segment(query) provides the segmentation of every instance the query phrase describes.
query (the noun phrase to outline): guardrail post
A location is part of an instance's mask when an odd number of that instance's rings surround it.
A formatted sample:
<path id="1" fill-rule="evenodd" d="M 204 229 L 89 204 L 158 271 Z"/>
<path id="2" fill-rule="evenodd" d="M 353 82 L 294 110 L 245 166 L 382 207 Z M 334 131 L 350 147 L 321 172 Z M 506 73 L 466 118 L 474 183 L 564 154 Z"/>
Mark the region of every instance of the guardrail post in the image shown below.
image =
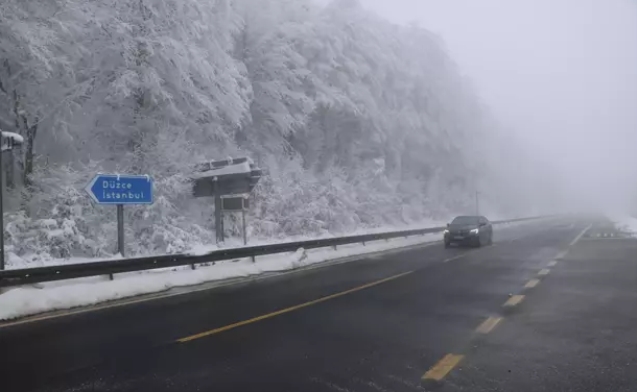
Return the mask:
<path id="1" fill-rule="evenodd" d="M 337 245 L 333 245 L 333 250 L 337 251 L 335 250 L 337 250 Z"/>
<path id="2" fill-rule="evenodd" d="M 118 239 L 117 243 L 118 249 L 118 253 L 123 257 L 125 256 L 125 252 L 124 221 L 124 206 L 121 204 L 117 204 L 117 231 Z M 115 279 L 112 273 L 109 276 L 109 280 L 112 281 Z"/>
<path id="3" fill-rule="evenodd" d="M 191 269 L 194 270 L 196 269 L 196 265 L 194 264 L 195 263 L 191 264 Z"/>

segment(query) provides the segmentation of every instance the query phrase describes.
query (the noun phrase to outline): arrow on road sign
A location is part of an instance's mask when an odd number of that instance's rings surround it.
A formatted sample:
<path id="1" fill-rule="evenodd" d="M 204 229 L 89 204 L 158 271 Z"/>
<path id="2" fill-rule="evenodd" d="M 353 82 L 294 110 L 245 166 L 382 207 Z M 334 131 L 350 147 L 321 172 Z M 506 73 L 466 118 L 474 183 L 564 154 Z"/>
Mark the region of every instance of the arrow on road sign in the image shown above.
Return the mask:
<path id="1" fill-rule="evenodd" d="M 151 177 L 147 175 L 125 175 L 97 174 L 85 188 L 91 198 L 98 204 L 117 204 L 122 205 L 145 204 L 153 204 L 153 182 Z"/>

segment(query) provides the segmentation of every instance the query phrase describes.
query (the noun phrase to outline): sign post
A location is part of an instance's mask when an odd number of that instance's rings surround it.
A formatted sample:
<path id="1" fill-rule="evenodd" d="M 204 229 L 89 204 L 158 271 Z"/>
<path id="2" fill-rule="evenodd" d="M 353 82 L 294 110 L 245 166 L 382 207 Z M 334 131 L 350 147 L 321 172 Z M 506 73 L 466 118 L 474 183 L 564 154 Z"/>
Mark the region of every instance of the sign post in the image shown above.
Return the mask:
<path id="1" fill-rule="evenodd" d="M 244 246 L 248 245 L 247 244 L 247 233 L 245 215 L 245 208 L 242 208 L 241 213 L 242 211 L 242 220 L 243 238 Z"/>
<path id="2" fill-rule="evenodd" d="M 122 204 L 117 204 L 117 216 L 118 238 L 118 253 L 125 257 L 125 247 L 124 224 L 124 212 Z"/>
<path id="3" fill-rule="evenodd" d="M 4 132 L 0 130 L 0 271 L 5 269 L 4 235 L 3 206 L 4 183 L 3 176 L 4 172 L 3 163 L 3 151 L 12 151 L 14 147 L 23 145 L 23 140 L 22 136 L 11 132 Z"/>
<path id="4" fill-rule="evenodd" d="M 3 163 L 3 155 L 2 153 L 4 149 L 2 149 L 0 153 L 0 226 L 1 230 L 0 235 L 0 270 L 5 270 L 4 239 L 4 225 L 3 216 L 4 212 L 3 205 L 4 187 L 3 182 L 3 170 L 4 172 Z"/>
<path id="5" fill-rule="evenodd" d="M 147 175 L 125 175 L 97 174 L 85 188 L 89 195 L 97 204 L 104 205 L 117 205 L 118 252 L 125 257 L 124 218 L 124 205 L 153 204 L 153 182 L 151 177 Z"/>
<path id="6" fill-rule="evenodd" d="M 214 197 L 215 212 L 215 224 L 216 240 L 217 244 L 225 242 L 224 234 L 223 225 L 222 202 L 221 195 L 216 193 Z"/>

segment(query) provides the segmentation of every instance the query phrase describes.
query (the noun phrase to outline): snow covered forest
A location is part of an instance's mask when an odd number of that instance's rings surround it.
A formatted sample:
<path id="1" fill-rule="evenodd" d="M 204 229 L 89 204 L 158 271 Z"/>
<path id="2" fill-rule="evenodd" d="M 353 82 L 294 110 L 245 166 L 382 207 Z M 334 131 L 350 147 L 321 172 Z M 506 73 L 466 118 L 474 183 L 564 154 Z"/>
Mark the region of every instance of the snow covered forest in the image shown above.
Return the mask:
<path id="1" fill-rule="evenodd" d="M 298 235 L 347 234 L 360 229 L 417 224 L 475 210 L 475 190 L 480 190 L 482 212 L 504 216 L 531 214 L 539 206 L 528 203 L 541 178 L 523 156 L 523 151 L 489 114 L 468 80 L 463 77 L 438 37 L 418 26 L 398 26 L 364 10 L 355 0 L 337 0 L 324 7 L 309 0 L 3 0 L 0 4 L 0 129 L 21 134 L 26 139 L 21 151 L 5 154 L 5 237 L 11 253 L 33 263 L 51 258 L 107 256 L 115 252 L 116 230 L 115 207 L 94 205 L 83 189 L 96 172 L 150 174 L 155 178 L 155 204 L 126 209 L 127 244 L 130 254 L 181 252 L 195 245 L 214 243 L 212 200 L 192 198 L 190 178 L 195 163 L 249 155 L 265 172 L 254 193 L 248 228 L 252 237 L 275 239 Z M 236 225 L 228 224 L 228 234 L 238 234 Z"/>

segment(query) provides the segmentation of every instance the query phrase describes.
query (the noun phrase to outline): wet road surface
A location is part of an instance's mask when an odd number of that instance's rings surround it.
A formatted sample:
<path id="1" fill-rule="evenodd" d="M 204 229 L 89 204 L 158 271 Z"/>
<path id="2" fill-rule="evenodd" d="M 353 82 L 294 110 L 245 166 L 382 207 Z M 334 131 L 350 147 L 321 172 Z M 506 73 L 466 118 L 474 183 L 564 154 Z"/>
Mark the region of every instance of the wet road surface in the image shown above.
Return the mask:
<path id="1" fill-rule="evenodd" d="M 0 326 L 0 382 L 4 391 L 428 391 L 636 390 L 637 306 L 637 243 L 602 220 L 562 218 L 495 229 L 495 245 L 476 249 L 444 249 L 441 244 L 253 282 L 23 324 Z M 589 235 L 600 232 L 614 233 L 607 236 Z"/>

